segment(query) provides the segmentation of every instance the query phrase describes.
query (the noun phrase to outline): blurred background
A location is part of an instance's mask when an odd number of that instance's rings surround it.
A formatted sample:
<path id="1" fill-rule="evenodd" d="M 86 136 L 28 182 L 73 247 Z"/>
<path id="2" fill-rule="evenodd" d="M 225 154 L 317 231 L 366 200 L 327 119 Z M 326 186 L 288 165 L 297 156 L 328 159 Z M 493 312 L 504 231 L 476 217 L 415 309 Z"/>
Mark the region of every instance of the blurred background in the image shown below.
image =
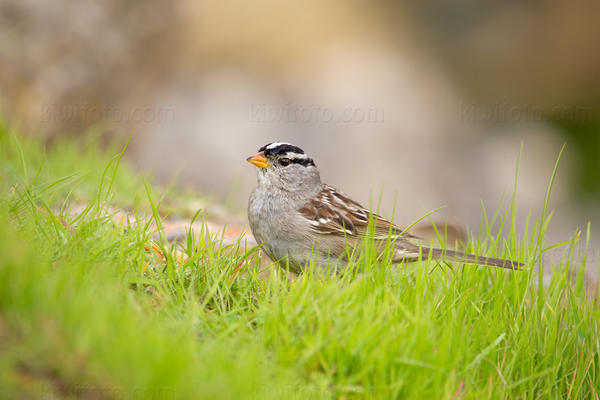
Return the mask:
<path id="1" fill-rule="evenodd" d="M 557 1 L 425 0 L 419 2 L 326 0 L 305 2 L 205 0 L 145 1 L 91 0 L 0 0 L 0 115 L 12 125 L 50 143 L 57 138 L 99 132 L 105 139 L 133 137 L 126 157 L 142 171 L 150 170 L 164 184 L 177 177 L 178 185 L 227 203 L 235 213 L 244 214 L 247 196 L 256 183 L 255 171 L 244 159 L 270 141 L 289 141 L 301 147 L 315 159 L 324 180 L 365 204 L 377 202 L 382 191 L 381 213 L 405 226 L 431 209 L 446 205 L 434 218 L 478 231 L 481 218 L 481 201 L 492 211 L 504 196 L 511 198 L 520 144 L 524 146 L 517 195 L 519 226 L 523 229 L 527 213 L 540 211 L 552 169 L 562 145 L 567 142 L 550 205 L 556 212 L 549 230 L 549 241 L 563 241 L 591 221 L 593 232 L 600 222 L 600 3 L 588 0 Z M 599 235 L 592 235 L 592 246 L 600 249 Z"/>

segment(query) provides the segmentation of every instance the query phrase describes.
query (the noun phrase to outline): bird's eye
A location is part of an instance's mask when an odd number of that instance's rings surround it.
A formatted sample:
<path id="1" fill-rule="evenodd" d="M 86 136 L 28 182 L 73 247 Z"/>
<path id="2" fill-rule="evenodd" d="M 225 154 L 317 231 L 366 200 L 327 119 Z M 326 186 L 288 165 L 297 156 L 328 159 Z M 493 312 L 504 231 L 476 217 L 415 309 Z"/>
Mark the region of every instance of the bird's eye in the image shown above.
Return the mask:
<path id="1" fill-rule="evenodd" d="M 288 166 L 291 162 L 292 161 L 288 158 L 281 158 L 279 161 L 280 165 L 286 167 L 284 166 Z"/>

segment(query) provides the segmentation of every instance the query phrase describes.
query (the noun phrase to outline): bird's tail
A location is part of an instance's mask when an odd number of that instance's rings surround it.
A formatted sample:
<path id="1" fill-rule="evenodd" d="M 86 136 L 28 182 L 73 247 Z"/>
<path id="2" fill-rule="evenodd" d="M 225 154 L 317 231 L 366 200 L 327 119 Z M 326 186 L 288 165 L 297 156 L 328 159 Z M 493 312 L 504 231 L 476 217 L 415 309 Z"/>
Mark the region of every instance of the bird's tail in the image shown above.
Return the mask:
<path id="1" fill-rule="evenodd" d="M 456 251 L 433 248 L 421 247 L 422 257 L 424 259 L 432 259 L 443 260 L 482 265 L 499 267 L 514 270 L 518 270 L 524 265 L 521 263 L 513 260 L 479 256 Z"/>

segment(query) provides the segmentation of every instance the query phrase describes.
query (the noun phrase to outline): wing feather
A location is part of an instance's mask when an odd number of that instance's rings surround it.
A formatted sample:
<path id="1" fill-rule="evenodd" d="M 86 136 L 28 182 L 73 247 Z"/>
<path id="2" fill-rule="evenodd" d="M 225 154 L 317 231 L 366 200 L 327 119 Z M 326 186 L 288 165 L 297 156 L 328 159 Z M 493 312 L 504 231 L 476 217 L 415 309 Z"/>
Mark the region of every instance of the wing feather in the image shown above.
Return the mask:
<path id="1" fill-rule="evenodd" d="M 311 199 L 306 205 L 299 210 L 302 215 L 310 221 L 312 229 L 318 233 L 323 234 L 344 235 L 354 237 L 358 239 L 362 238 L 366 233 L 370 219 L 375 225 L 375 238 L 381 240 L 396 236 L 399 237 L 419 239 L 418 238 L 405 232 L 401 229 L 377 214 L 372 212 L 355 201 L 328 185 L 324 185 L 322 189 L 315 198 Z"/>
<path id="2" fill-rule="evenodd" d="M 374 240 L 381 243 L 389 238 L 398 239 L 395 243 L 395 253 L 392 262 L 413 261 L 420 259 L 441 259 L 466 263 L 495 266 L 510 269 L 518 269 L 524 265 L 516 261 L 505 259 L 482 257 L 457 251 L 437 249 L 412 242 L 423 240 L 406 232 L 377 214 L 372 212 L 330 186 L 324 185 L 320 193 L 312 199 L 299 210 L 302 215 L 309 220 L 311 227 L 316 233 L 342 236 L 356 244 L 366 235 L 370 220 L 375 226 Z"/>

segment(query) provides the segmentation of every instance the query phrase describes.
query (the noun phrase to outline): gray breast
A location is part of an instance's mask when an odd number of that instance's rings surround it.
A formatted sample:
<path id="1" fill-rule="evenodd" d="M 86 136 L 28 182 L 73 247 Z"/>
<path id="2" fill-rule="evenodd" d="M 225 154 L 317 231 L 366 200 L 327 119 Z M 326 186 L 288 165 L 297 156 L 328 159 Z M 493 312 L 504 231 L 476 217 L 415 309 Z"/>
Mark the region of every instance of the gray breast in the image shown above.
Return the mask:
<path id="1" fill-rule="evenodd" d="M 297 269 L 307 261 L 313 246 L 312 238 L 308 233 L 310 228 L 309 222 L 301 217 L 294 207 L 279 196 L 269 193 L 258 186 L 250 196 L 248 207 L 248 215 L 251 229 L 256 240 L 270 257 L 277 260 L 287 257 L 293 269 Z"/>

